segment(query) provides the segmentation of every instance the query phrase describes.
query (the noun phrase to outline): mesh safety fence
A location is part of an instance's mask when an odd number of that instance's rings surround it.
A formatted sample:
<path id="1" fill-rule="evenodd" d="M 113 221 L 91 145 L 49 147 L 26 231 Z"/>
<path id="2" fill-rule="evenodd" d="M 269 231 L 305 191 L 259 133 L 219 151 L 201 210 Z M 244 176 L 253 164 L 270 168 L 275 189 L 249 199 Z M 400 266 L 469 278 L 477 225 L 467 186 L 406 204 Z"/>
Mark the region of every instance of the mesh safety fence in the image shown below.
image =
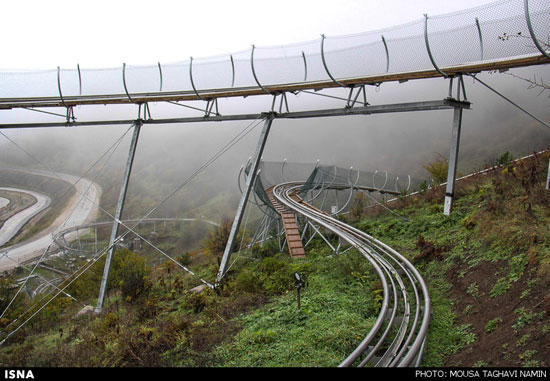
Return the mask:
<path id="1" fill-rule="evenodd" d="M 305 197 L 307 193 L 319 193 L 330 189 L 339 188 L 344 190 L 354 187 L 377 192 L 384 192 L 399 193 L 416 191 L 423 179 L 414 178 L 407 175 L 401 175 L 391 174 L 386 171 L 362 171 L 351 168 L 347 169 L 332 165 L 321 165 L 317 163 L 298 163 L 261 161 L 259 173 L 254 184 L 253 193 L 253 202 L 261 206 L 272 208 L 271 202 L 267 194 L 266 190 L 276 185 L 292 181 L 306 182 L 301 188 L 300 195 Z M 244 169 L 244 173 L 249 176 L 250 162 Z"/>
<path id="2" fill-rule="evenodd" d="M 537 56 L 550 53 L 550 0 L 500 0 L 483 6 L 439 16 L 428 16 L 410 23 L 378 31 L 335 37 L 323 36 L 318 40 L 281 46 L 252 47 L 248 50 L 214 57 L 191 59 L 181 62 L 143 66 L 124 65 L 120 67 L 100 69 L 81 68 L 35 71 L 0 71 L 0 98 L 62 97 L 185 92 L 198 94 L 202 91 L 212 90 L 254 88 L 269 86 L 373 78 L 384 74 L 411 73 L 437 69 L 444 73 L 446 68 L 466 67 L 481 63 L 496 62 Z"/>

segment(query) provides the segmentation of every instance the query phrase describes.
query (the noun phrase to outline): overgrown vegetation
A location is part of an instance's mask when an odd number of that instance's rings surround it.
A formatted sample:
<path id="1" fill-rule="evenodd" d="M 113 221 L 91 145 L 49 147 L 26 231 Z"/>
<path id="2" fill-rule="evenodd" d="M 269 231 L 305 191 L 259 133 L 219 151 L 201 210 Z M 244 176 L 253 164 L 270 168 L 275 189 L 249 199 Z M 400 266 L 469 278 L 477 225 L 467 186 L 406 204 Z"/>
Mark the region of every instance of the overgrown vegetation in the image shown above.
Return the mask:
<path id="1" fill-rule="evenodd" d="M 136 253 L 126 250 L 116 252 L 109 281 L 110 290 L 102 315 L 75 316 L 83 304 L 94 304 L 104 264 L 100 260 L 66 290 L 78 303 L 61 294 L 0 347 L 0 363 L 6 366 L 337 366 L 367 334 L 380 308 L 381 285 L 363 257 L 353 250 L 335 257 L 319 238 L 307 245 L 307 259 L 292 260 L 273 243 L 235 253 L 234 260 L 222 286 L 215 292 L 206 287 L 198 293 L 199 278 L 214 279 L 218 269 L 218 255 L 229 230 L 226 222 L 204 243 L 210 252 L 192 260 L 180 253 L 197 276 L 192 276 L 171 262 L 151 268 Z M 458 182 L 453 212 L 449 218 L 442 214 L 443 188 L 433 187 L 415 196 L 403 197 L 382 207 L 369 207 L 362 202 L 348 217 L 356 226 L 397 249 L 417 266 L 428 283 L 433 312 L 423 364 L 427 366 L 548 366 L 550 330 L 550 298 L 547 291 L 550 281 L 550 197 L 544 186 L 549 156 L 545 155 L 516 163 L 503 154 L 501 167 L 490 173 Z M 10 323 L 29 307 L 27 297 L 21 294 L 0 322 L 3 332 L 11 332 Z M 299 309 L 292 275 L 296 271 L 306 280 Z M 0 287 L 3 305 L 14 293 L 8 279 Z"/>

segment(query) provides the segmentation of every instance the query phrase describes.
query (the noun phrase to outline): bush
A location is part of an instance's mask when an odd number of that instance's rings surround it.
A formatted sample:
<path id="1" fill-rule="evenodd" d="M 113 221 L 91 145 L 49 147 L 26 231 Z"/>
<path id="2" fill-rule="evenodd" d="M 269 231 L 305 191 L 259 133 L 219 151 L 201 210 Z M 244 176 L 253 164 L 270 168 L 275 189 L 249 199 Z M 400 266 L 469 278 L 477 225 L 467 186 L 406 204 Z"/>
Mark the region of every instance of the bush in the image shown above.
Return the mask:
<path id="1" fill-rule="evenodd" d="M 431 174 L 432 180 L 435 184 L 440 184 L 446 182 L 447 178 L 448 168 L 449 168 L 448 159 L 442 155 L 438 153 L 438 158 L 432 162 L 425 165 L 424 164 L 424 168 Z"/>
<path id="2" fill-rule="evenodd" d="M 116 280 L 116 283 L 120 288 L 122 295 L 126 300 L 130 301 L 138 296 L 148 290 L 151 284 L 149 278 L 150 270 L 146 264 L 145 258 L 139 256 L 127 250 L 122 250 L 121 252 L 117 253 L 120 259 L 117 264 L 117 266 L 113 268 L 113 275 Z"/>

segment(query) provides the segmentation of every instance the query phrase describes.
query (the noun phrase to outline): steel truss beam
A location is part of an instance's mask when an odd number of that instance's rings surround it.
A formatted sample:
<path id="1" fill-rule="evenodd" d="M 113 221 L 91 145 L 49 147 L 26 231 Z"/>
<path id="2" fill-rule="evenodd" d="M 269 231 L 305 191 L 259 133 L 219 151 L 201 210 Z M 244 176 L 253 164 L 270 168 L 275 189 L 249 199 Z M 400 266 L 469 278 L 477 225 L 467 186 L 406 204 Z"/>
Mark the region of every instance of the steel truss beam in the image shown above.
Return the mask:
<path id="1" fill-rule="evenodd" d="M 456 108 L 465 109 L 470 109 L 470 102 L 466 101 L 460 101 L 449 97 L 441 100 L 413 102 L 379 105 L 374 105 L 358 106 L 350 108 L 342 108 L 279 113 L 263 113 L 207 116 L 195 117 L 139 120 L 142 125 L 149 125 L 182 123 L 213 122 L 251 120 L 264 119 L 269 114 L 274 119 L 297 119 L 327 117 L 333 117 L 353 115 L 364 115 L 405 112 L 443 110 Z M 79 127 L 106 125 L 125 125 L 136 123 L 136 120 L 109 120 L 68 122 L 30 123 L 22 123 L 0 124 L 0 129 L 35 128 L 66 127 L 70 126 Z"/>

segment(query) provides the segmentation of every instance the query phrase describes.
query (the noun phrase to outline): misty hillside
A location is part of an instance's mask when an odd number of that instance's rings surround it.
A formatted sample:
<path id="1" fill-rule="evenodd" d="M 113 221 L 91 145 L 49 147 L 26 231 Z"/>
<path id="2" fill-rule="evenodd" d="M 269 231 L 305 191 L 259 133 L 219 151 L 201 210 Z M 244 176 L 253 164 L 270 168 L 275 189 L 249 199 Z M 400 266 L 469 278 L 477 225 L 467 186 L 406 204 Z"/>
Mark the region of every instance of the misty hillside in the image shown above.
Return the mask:
<path id="1" fill-rule="evenodd" d="M 27 326 L 8 340 L 0 350 L 0 364 L 27 367 L 176 367 L 334 367 L 357 346 L 372 326 L 381 306 L 381 282 L 368 262 L 356 249 L 336 256 L 318 236 L 307 249 L 307 258 L 292 260 L 274 241 L 234 254 L 240 259 L 227 275 L 221 288 L 215 292 L 207 288 L 203 293 L 190 292 L 199 281 L 170 262 L 150 268 L 139 255 L 123 249 L 114 259 L 110 290 L 103 314 L 76 316 L 82 305 L 62 296 L 51 303 Z M 443 187 L 436 187 L 412 197 L 405 197 L 388 205 L 392 210 L 380 207 L 349 215 L 346 221 L 397 249 L 415 264 L 428 284 L 433 312 L 423 362 L 426 367 L 548 367 L 550 325 L 548 321 L 550 306 L 547 290 L 550 280 L 548 218 L 549 204 L 545 184 L 549 154 L 545 153 L 520 162 L 508 162 L 493 171 L 457 182 L 455 210 L 449 218 L 442 214 Z M 83 304 L 96 297 L 96 286 L 102 274 L 103 263 L 99 262 L 67 289 Z M 208 254 L 189 264 L 198 276 L 210 279 L 216 275 L 218 253 L 209 249 Z M 292 275 L 296 270 L 306 279 L 299 309 Z M 4 326 L 27 306 L 24 298 L 18 298 L 13 309 L 0 322 Z M 217 235 L 209 236 L 208 247 L 215 246 Z"/>

